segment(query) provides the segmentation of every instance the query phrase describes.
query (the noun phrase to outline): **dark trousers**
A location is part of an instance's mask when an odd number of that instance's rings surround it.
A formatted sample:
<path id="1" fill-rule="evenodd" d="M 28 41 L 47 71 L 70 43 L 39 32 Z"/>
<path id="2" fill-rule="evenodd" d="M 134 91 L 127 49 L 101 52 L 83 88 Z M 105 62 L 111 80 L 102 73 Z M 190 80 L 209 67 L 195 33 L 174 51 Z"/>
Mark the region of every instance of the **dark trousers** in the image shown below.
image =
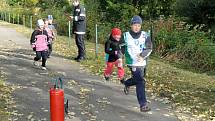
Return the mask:
<path id="1" fill-rule="evenodd" d="M 84 36 L 86 35 L 82 34 L 75 34 L 75 38 L 76 44 L 78 48 L 78 58 L 84 58 L 85 56 L 85 49 Z"/>
<path id="2" fill-rule="evenodd" d="M 48 46 L 49 50 L 48 51 L 48 56 L 50 56 L 52 52 L 52 47 L 53 49 L 52 44 L 51 42 Z"/>
<path id="3" fill-rule="evenodd" d="M 42 56 L 42 66 L 45 67 L 46 67 L 46 63 L 48 52 L 46 51 L 36 51 L 36 58 L 35 56 L 34 61 L 39 61 L 41 58 Z"/>
<path id="4" fill-rule="evenodd" d="M 146 105 L 147 102 L 145 92 L 145 85 L 144 72 L 144 68 L 142 67 L 129 67 L 131 71 L 132 77 L 130 79 L 126 80 L 124 84 L 127 86 L 131 86 L 136 85 L 136 92 L 138 101 L 140 105 L 140 107 Z"/>

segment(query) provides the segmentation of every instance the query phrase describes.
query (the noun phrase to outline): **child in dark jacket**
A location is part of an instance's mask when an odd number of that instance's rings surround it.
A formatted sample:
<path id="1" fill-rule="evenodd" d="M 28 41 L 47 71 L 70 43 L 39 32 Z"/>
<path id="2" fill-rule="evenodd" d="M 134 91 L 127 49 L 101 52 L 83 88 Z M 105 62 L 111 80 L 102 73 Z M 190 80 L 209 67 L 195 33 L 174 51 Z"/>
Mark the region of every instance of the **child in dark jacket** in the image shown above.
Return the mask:
<path id="1" fill-rule="evenodd" d="M 34 63 L 32 63 L 36 66 L 38 66 L 38 63 L 37 63 L 41 58 L 42 56 L 42 67 L 40 67 L 44 70 L 46 70 L 46 63 L 48 51 L 48 43 L 49 39 L 47 31 L 44 28 L 44 21 L 41 19 L 40 18 L 37 22 L 37 26 L 38 28 L 32 33 L 30 43 L 34 51 L 36 51 L 36 57 L 34 59 Z"/>
<path id="2" fill-rule="evenodd" d="M 124 80 L 124 71 L 122 59 L 123 54 L 122 53 L 123 51 L 121 47 L 120 48 L 121 42 L 121 30 L 118 28 L 113 28 L 111 32 L 110 38 L 106 41 L 105 46 L 106 59 L 107 59 L 106 67 L 104 71 L 104 76 L 106 80 L 110 80 L 109 79 L 112 73 L 114 65 L 117 67 L 118 71 L 118 77 L 121 82 L 123 82 L 120 80 Z"/>

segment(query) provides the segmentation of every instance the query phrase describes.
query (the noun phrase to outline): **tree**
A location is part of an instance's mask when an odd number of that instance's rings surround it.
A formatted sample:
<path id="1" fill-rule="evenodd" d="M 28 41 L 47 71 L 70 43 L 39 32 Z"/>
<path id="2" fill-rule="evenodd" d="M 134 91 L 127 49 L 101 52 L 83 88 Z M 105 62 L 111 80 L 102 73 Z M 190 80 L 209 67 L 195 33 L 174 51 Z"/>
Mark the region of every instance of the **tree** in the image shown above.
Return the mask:
<path id="1" fill-rule="evenodd" d="M 24 7 L 32 7 L 36 5 L 39 1 L 40 0 L 7 0 L 7 3 L 11 6 L 20 5 Z"/>
<path id="2" fill-rule="evenodd" d="M 44 10 L 52 8 L 64 8 L 66 5 L 68 8 L 69 4 L 69 1 L 67 0 L 39 0 L 38 5 L 37 3 L 37 7 L 40 7 Z"/>
<path id="3" fill-rule="evenodd" d="M 198 25 L 202 24 L 205 25 L 206 30 L 209 29 L 213 29 L 211 30 L 215 31 L 215 2 L 212 0 L 181 0 L 177 0 L 176 5 L 176 11 L 179 16 L 185 17 L 187 18 L 186 21 L 194 25 Z"/>

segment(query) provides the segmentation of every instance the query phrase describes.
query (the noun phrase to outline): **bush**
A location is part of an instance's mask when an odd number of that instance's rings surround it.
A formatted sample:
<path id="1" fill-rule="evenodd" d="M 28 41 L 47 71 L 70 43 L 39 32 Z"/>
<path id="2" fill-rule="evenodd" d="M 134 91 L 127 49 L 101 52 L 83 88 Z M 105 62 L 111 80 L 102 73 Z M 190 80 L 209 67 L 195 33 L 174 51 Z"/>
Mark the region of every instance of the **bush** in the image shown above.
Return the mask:
<path id="1" fill-rule="evenodd" d="M 205 25 L 205 28 L 202 28 L 203 30 L 208 31 L 208 29 L 212 29 L 210 30 L 214 35 L 215 33 L 215 28 L 214 30 L 215 22 L 215 18 L 214 20 L 215 12 L 215 2 L 212 0 L 188 0 L 176 0 L 176 11 L 179 16 L 185 17 L 187 18 L 186 21 L 194 25 L 201 25 L 201 24 Z"/>
<path id="2" fill-rule="evenodd" d="M 156 35 L 154 43 L 155 53 L 171 61 L 178 62 L 176 61 L 181 61 L 190 66 L 191 67 L 193 67 L 198 70 L 207 71 L 214 71 L 215 69 L 215 44 L 211 41 L 207 35 L 207 33 L 198 30 L 188 30 L 190 29 L 185 27 L 185 28 L 181 30 L 177 30 L 177 28 L 172 31 L 169 31 L 165 28 L 163 28 L 156 33 Z"/>

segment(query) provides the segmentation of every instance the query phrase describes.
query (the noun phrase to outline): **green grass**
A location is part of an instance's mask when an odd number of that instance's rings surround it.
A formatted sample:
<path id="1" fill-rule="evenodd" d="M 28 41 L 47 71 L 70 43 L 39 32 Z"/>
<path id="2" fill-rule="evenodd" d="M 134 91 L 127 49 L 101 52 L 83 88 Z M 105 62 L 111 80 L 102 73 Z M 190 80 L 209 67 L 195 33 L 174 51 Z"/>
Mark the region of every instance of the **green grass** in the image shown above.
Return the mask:
<path id="1" fill-rule="evenodd" d="M 206 115 L 207 118 L 215 116 L 215 97 L 214 99 L 215 93 L 215 76 L 209 76 L 205 74 L 199 74 L 192 72 L 173 67 L 173 66 L 167 63 L 164 63 L 152 58 L 149 63 L 148 70 L 148 85 L 152 92 L 160 96 L 164 96 L 169 98 L 174 104 L 177 107 L 186 107 L 186 111 L 192 112 L 193 113 L 197 115 L 202 114 L 202 115 Z"/>
<path id="2" fill-rule="evenodd" d="M 8 88 L 4 82 L 4 80 L 2 75 L 0 72 L 0 115 L 1 121 L 8 121 L 9 115 L 9 114 L 6 108 L 7 108 L 7 101 L 9 98 L 10 93 L 9 88 L 9 86 Z"/>
<path id="3" fill-rule="evenodd" d="M 188 70 L 176 67 L 168 62 L 158 58 L 158 57 L 153 56 L 149 59 L 149 63 L 147 69 L 147 89 L 151 95 L 155 95 L 161 97 L 167 97 L 171 102 L 173 107 L 177 109 L 183 109 L 182 112 L 191 112 L 193 115 L 200 116 L 207 120 L 211 118 L 215 117 L 215 75 L 208 75 L 204 73 L 198 73 L 192 72 Z M 103 45 L 99 45 L 98 51 L 99 50 L 98 56 L 99 57 L 95 58 L 95 44 L 93 43 L 86 42 L 87 55 L 87 59 L 80 64 L 92 72 L 92 74 L 103 76 L 103 70 L 105 65 L 104 56 L 104 49 Z M 70 40 L 66 37 L 60 36 L 55 40 L 54 47 L 54 52 L 66 58 L 71 59 L 77 56 L 77 49 L 74 40 Z M 30 29 L 21 29 L 16 25 L 12 25 L 20 32 L 24 31 L 26 35 L 31 35 L 27 32 Z M 129 75 L 128 69 L 126 68 L 127 75 Z M 120 83 L 114 79 L 113 81 Z"/>

